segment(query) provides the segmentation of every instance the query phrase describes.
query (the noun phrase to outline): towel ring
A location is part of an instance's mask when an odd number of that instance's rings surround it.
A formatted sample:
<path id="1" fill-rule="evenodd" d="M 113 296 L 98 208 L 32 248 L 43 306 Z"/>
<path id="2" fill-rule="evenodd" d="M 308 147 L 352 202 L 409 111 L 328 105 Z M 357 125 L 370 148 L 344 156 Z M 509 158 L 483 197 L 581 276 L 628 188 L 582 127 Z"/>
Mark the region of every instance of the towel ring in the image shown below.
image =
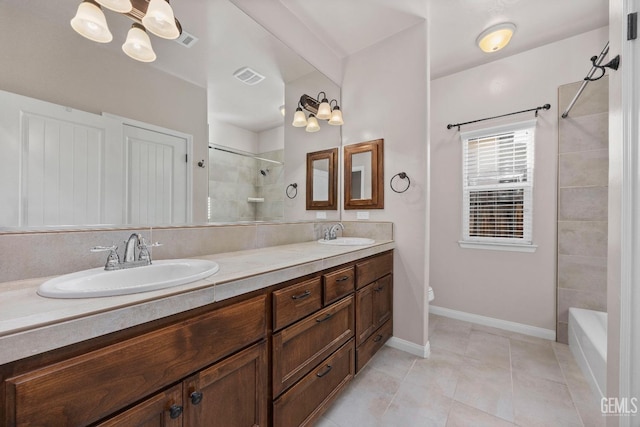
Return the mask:
<path id="1" fill-rule="evenodd" d="M 297 189 L 297 183 L 293 183 L 288 185 L 285 191 L 288 198 L 290 199 L 294 199 L 297 195 L 298 190 Z M 292 190 L 289 189 L 291 188 Z"/>
<path id="2" fill-rule="evenodd" d="M 390 186 L 393 191 L 397 193 L 402 193 L 406 192 L 409 188 L 411 184 L 411 182 L 409 176 L 404 172 L 400 172 L 392 177 L 390 181 Z M 399 178 L 404 180 L 405 178 L 407 181 L 407 185 L 405 189 L 401 190 L 397 190 L 394 186 L 394 180 L 396 177 L 400 177 Z"/>

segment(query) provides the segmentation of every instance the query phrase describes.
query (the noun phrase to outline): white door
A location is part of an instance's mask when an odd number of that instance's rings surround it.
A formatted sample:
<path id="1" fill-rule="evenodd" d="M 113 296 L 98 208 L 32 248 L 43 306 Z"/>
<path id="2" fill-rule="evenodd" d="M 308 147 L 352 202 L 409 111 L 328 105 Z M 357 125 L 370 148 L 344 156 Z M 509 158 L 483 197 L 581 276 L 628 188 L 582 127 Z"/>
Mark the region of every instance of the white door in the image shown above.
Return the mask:
<path id="1" fill-rule="evenodd" d="M 128 125 L 124 125 L 125 152 L 127 157 L 126 164 L 127 224 L 179 224 L 188 222 L 188 165 L 187 161 L 188 145 L 187 139 L 182 137 Z"/>

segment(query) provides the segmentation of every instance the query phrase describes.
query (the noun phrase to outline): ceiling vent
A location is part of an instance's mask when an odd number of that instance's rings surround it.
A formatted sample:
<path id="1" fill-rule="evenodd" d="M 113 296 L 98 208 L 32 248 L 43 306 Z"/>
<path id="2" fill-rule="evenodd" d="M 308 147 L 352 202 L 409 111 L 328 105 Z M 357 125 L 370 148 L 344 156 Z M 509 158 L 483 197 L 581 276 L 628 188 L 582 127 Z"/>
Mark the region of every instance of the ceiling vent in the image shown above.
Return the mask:
<path id="1" fill-rule="evenodd" d="M 199 39 L 193 35 L 183 30 L 179 37 L 176 39 L 174 41 L 183 46 L 189 48 L 193 46 Z"/>
<path id="2" fill-rule="evenodd" d="M 239 80 L 244 83 L 248 85 L 254 85 L 260 82 L 266 78 L 252 69 L 248 67 L 243 67 L 235 71 L 233 75 Z"/>

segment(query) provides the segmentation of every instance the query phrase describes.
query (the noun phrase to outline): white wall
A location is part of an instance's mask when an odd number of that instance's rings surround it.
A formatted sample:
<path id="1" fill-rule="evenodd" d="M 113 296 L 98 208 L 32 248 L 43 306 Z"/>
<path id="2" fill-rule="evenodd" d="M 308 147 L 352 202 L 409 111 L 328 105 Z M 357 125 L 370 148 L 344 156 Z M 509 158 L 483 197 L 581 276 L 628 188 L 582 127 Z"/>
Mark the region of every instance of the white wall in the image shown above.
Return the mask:
<path id="1" fill-rule="evenodd" d="M 343 145 L 367 141 L 379 138 L 384 138 L 384 186 L 385 208 L 381 210 L 369 210 L 372 220 L 392 221 L 394 225 L 394 239 L 397 245 L 394 262 L 394 337 L 425 347 L 427 340 L 427 312 L 426 291 L 428 287 L 425 265 L 428 261 L 426 238 L 427 175 L 428 171 L 426 122 L 427 118 L 428 87 L 427 48 L 427 26 L 426 22 L 410 28 L 346 58 L 344 65 L 344 77 L 342 87 L 344 125 L 342 131 Z M 396 194 L 389 187 L 389 180 L 394 174 L 405 171 L 411 179 L 411 187 L 406 193 Z M 356 211 L 342 211 L 342 220 L 356 220 Z"/>
<path id="2" fill-rule="evenodd" d="M 225 122 L 212 120 L 209 126 L 209 141 L 210 143 L 224 146 L 246 152 L 253 153 L 258 153 L 258 134 L 252 131 L 241 128 Z"/>
<path id="3" fill-rule="evenodd" d="M 284 125 L 267 130 L 263 131 L 258 134 L 258 153 L 262 153 L 274 151 L 284 149 Z"/>
<path id="4" fill-rule="evenodd" d="M 556 179 L 558 132 L 558 86 L 583 79 L 590 68 L 589 58 L 601 51 L 608 38 L 607 27 L 593 31 L 434 80 L 431 84 L 431 202 L 431 258 L 430 282 L 435 292 L 437 306 L 547 329 L 555 331 L 556 283 Z M 446 124 L 468 121 L 535 107 L 551 103 L 551 110 L 540 113 L 536 132 L 533 241 L 538 247 L 536 253 L 520 253 L 460 248 L 462 196 L 461 191 L 461 143 L 456 129 L 446 130 Z M 463 131 L 501 123 L 531 119 L 534 113 L 463 127 Z"/>

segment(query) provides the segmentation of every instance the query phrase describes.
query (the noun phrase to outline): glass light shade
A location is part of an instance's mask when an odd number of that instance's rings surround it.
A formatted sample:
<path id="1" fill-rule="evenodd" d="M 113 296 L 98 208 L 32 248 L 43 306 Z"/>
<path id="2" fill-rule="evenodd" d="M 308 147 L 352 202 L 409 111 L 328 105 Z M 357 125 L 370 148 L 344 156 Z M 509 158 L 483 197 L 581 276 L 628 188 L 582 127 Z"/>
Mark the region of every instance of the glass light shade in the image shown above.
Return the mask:
<path id="1" fill-rule="evenodd" d="M 108 43 L 114 38 L 108 28 L 104 14 L 98 5 L 92 1 L 84 0 L 78 7 L 77 13 L 70 22 L 71 26 L 77 33 L 90 40 L 101 43 Z"/>
<path id="2" fill-rule="evenodd" d="M 488 53 L 495 52 L 502 49 L 510 42 L 511 38 L 514 33 L 516 28 L 514 24 L 510 23 L 503 23 L 491 27 L 482 32 L 477 38 L 476 42 L 481 50 Z"/>
<path id="3" fill-rule="evenodd" d="M 342 125 L 344 124 L 341 111 L 340 108 L 336 106 L 332 111 L 331 116 L 328 123 L 331 125 Z"/>
<path id="4" fill-rule="evenodd" d="M 142 23 L 147 30 L 159 37 L 167 39 L 175 39 L 179 37 L 180 33 L 175 22 L 175 17 L 172 8 L 166 0 L 150 0 L 145 16 L 142 19 Z"/>
<path id="5" fill-rule="evenodd" d="M 141 25 L 134 23 L 128 33 L 126 41 L 122 46 L 122 50 L 130 57 L 141 62 L 152 62 L 156 60 L 156 55 L 152 47 L 149 36 Z"/>
<path id="6" fill-rule="evenodd" d="M 321 101 L 321 102 L 318 108 L 317 114 L 316 116 L 318 119 L 327 120 L 331 117 L 331 108 L 329 103 L 327 99 L 326 98 Z"/>
<path id="7" fill-rule="evenodd" d="M 305 114 L 300 107 L 298 107 L 294 115 L 294 119 L 292 125 L 292 126 L 297 127 L 303 127 L 307 126 L 307 119 L 305 115 Z"/>
<path id="8" fill-rule="evenodd" d="M 279 110 L 283 117 L 285 116 L 285 105 L 281 105 L 279 108 Z"/>
<path id="9" fill-rule="evenodd" d="M 102 6 L 119 13 L 126 13 L 130 12 L 133 8 L 132 4 L 130 0 L 96 0 L 96 2 Z"/>
<path id="10" fill-rule="evenodd" d="M 320 127 L 316 117 L 312 114 L 311 113 L 307 121 L 306 132 L 316 132 L 320 130 Z"/>

